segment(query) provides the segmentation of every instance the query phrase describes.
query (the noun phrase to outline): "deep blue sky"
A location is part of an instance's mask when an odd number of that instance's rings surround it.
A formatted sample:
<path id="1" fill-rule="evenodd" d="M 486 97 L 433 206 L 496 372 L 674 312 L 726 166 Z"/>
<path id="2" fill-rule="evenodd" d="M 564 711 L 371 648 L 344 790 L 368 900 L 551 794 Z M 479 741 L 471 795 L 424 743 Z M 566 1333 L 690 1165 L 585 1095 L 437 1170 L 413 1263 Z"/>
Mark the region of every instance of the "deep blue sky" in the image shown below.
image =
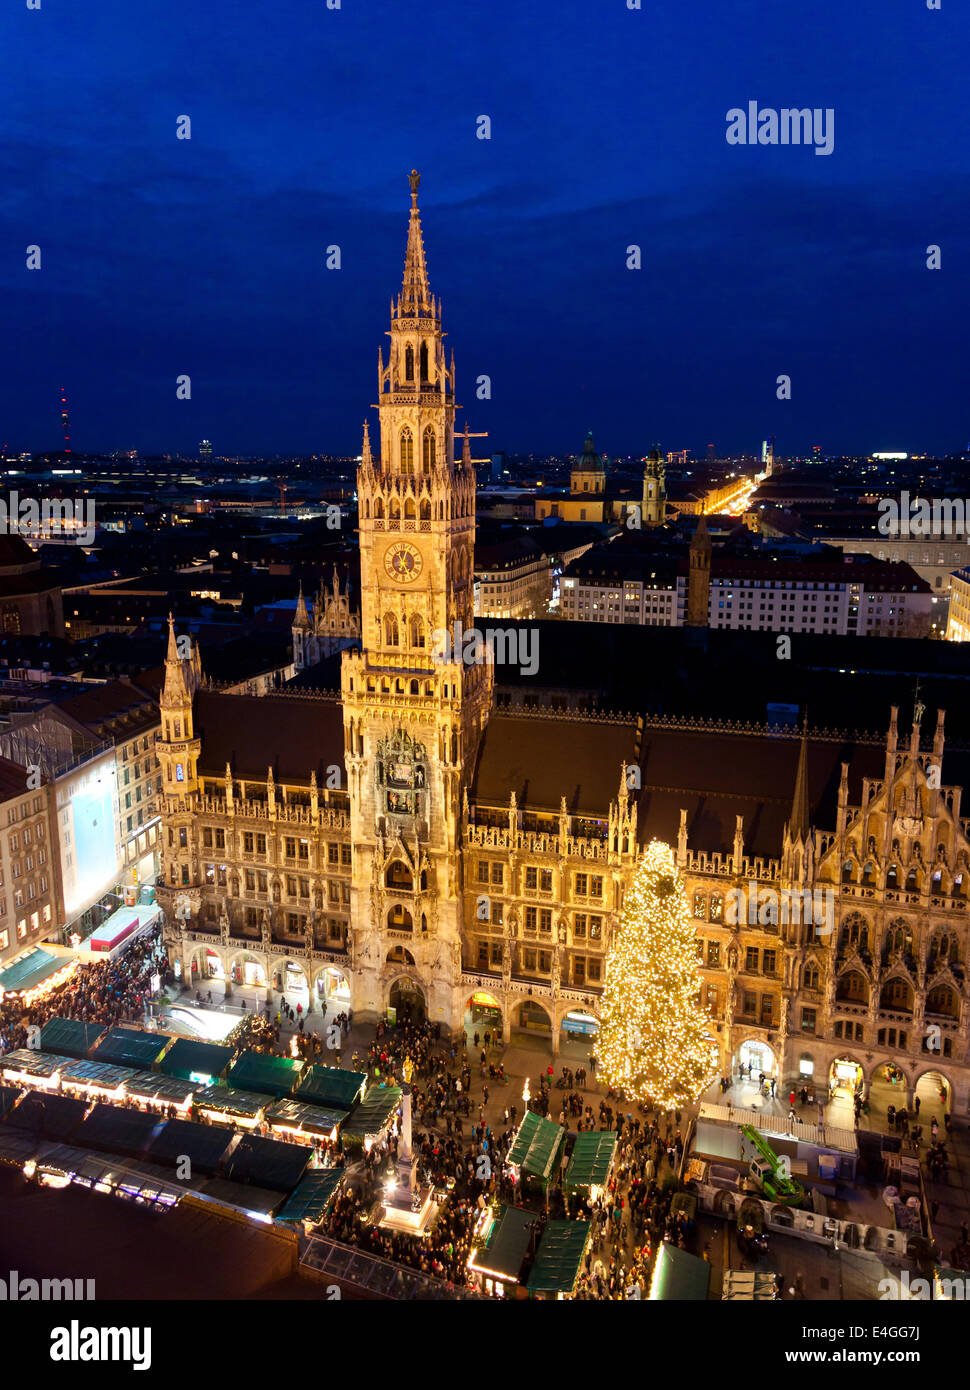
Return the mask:
<path id="1" fill-rule="evenodd" d="M 406 171 L 417 165 L 432 289 L 441 296 L 470 427 L 490 431 L 483 450 L 574 451 L 589 427 L 607 453 L 643 453 L 651 446 L 754 450 L 772 432 L 779 451 L 962 448 L 970 435 L 967 374 L 970 124 L 966 79 L 970 18 L 957 0 L 929 12 L 923 0 L 646 0 L 632 13 L 622 0 L 488 2 L 347 0 L 334 12 L 321 0 L 136 0 L 45 0 L 37 13 L 12 0 L 0 17 L 0 280 L 4 302 L 0 440 L 12 450 L 58 446 L 58 386 L 68 389 L 75 449 L 194 452 L 205 435 L 220 453 L 358 451 L 392 294 L 400 285 L 409 198 Z M 761 107 L 834 107 L 835 152 L 726 144 L 726 111 L 755 99 Z M 492 401 L 474 399 L 474 377 L 491 375 Z M 176 401 L 175 377 L 191 374 L 192 402 Z M 775 400 L 777 374 L 792 375 L 792 401 Z M 642 245 L 643 270 L 625 269 L 627 244 Z M 25 247 L 42 246 L 43 270 L 25 270 Z M 925 269 L 927 244 L 942 245 L 942 271 Z M 343 269 L 326 271 L 325 247 L 342 247 Z M 192 117 L 192 141 L 174 138 L 179 114 Z M 492 117 L 492 140 L 475 139 L 478 115 Z"/>

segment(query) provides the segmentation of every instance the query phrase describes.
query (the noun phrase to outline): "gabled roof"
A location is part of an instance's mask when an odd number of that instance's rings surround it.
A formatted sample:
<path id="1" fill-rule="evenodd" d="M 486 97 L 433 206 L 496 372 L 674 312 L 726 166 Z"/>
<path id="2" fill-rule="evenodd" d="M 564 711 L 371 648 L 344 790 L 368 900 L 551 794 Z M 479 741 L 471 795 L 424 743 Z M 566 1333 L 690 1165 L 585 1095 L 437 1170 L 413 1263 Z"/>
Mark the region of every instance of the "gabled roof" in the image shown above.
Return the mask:
<path id="1" fill-rule="evenodd" d="M 319 788 L 325 787 L 328 767 L 344 767 L 344 737 L 342 707 L 340 702 L 294 696 L 250 696 L 201 691 L 195 696 L 195 729 L 201 740 L 200 775 L 224 779 L 227 762 L 236 778 L 265 783 L 268 766 L 272 766 L 276 783 L 309 787 L 311 773 L 315 772 Z M 264 732 L 259 737 L 253 736 L 256 730 Z"/>

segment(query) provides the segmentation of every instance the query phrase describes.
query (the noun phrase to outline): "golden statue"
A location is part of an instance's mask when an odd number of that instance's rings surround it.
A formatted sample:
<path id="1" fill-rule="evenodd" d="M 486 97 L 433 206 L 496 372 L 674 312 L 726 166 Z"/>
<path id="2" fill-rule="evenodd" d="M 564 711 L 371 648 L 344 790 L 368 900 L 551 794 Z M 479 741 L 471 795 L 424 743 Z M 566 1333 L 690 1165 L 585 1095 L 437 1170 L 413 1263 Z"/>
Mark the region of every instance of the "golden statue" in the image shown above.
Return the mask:
<path id="1" fill-rule="evenodd" d="M 410 1057 L 407 1057 L 402 1066 L 402 1072 L 406 1083 L 410 1085 L 414 1072 L 414 1064 Z"/>
<path id="2" fill-rule="evenodd" d="M 420 175 L 416 169 L 412 169 L 409 178 L 410 188 L 412 195 L 417 195 L 420 182 Z"/>

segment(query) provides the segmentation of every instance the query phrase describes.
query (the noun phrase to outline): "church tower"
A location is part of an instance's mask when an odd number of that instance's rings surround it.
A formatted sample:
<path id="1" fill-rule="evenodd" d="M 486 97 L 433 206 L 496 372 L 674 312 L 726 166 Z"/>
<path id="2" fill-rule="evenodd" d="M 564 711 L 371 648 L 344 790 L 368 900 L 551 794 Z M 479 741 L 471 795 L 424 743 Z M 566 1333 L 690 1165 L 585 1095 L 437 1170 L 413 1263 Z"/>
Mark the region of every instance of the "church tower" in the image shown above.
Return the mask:
<path id="1" fill-rule="evenodd" d="M 373 447 L 366 423 L 357 484 L 361 567 L 361 650 L 343 653 L 342 697 L 353 854 L 351 936 L 356 1016 L 374 1018 L 392 1007 L 421 1013 L 450 1029 L 461 1026 L 461 807 L 491 703 L 492 669 L 488 661 L 463 662 L 461 635 L 473 628 L 475 476 L 466 432 L 456 461 L 454 357 L 446 364 L 440 305 L 430 291 L 418 204 L 419 174 L 412 170 L 410 216 L 402 290 L 391 306 L 388 358 L 378 357 L 379 435 Z"/>
<path id="2" fill-rule="evenodd" d="M 648 455 L 644 465 L 642 499 L 642 520 L 644 526 L 663 525 L 666 515 L 666 496 L 665 465 L 659 447 L 655 446 Z"/>

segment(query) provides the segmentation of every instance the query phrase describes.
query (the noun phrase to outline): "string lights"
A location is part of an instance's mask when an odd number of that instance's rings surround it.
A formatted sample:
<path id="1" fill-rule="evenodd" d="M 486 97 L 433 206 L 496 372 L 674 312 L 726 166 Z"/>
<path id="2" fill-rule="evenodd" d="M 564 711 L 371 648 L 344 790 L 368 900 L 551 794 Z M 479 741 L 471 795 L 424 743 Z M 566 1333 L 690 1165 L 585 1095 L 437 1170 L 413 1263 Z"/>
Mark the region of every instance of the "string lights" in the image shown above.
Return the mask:
<path id="1" fill-rule="evenodd" d="M 598 1051 L 603 1079 L 630 1098 L 671 1110 L 695 1101 L 718 1072 L 713 1020 L 699 1002 L 701 981 L 697 966 L 697 944 L 684 889 L 671 846 L 653 839 L 643 854 L 625 898 L 622 916 L 607 963 Z"/>

